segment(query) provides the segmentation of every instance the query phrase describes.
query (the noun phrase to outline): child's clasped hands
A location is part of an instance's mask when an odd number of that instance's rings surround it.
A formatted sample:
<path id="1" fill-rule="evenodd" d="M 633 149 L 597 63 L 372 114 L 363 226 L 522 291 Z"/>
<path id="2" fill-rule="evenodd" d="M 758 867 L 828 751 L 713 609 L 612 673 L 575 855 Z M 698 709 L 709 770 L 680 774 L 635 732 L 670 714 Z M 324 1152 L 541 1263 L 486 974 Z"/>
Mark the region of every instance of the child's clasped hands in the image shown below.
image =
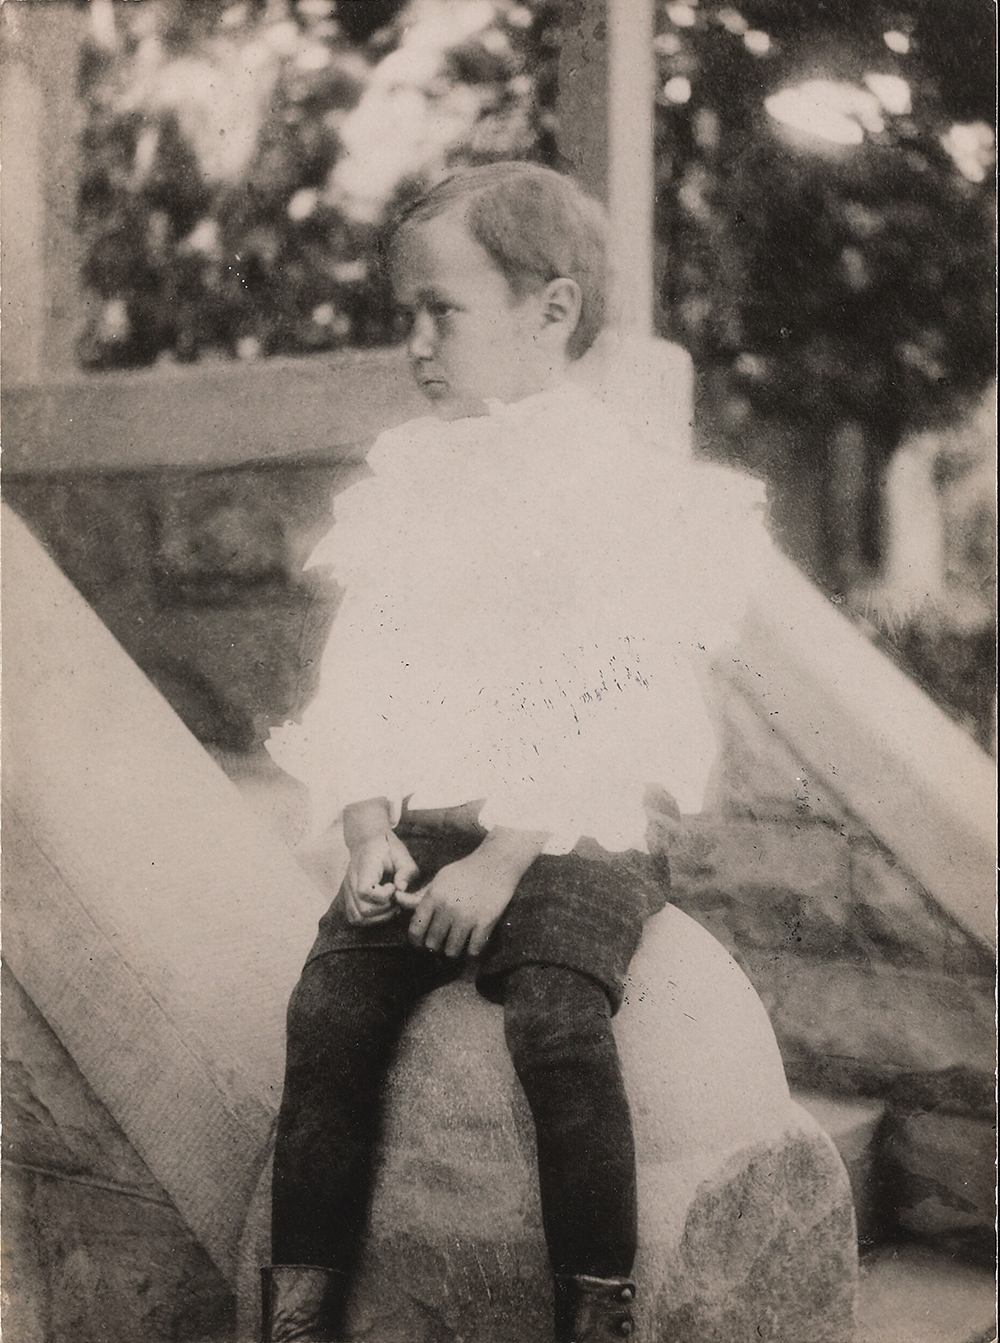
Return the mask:
<path id="1" fill-rule="evenodd" d="M 366 839 L 353 848 L 343 886 L 345 913 L 352 924 L 381 924 L 394 918 L 402 911 L 413 911 L 409 931 L 411 944 L 454 958 L 479 955 L 512 896 L 521 874 L 520 864 L 512 864 L 505 854 L 487 840 L 469 856 L 442 868 L 426 886 L 412 891 L 409 886 L 419 877 L 418 867 L 404 844 L 391 830 Z"/>

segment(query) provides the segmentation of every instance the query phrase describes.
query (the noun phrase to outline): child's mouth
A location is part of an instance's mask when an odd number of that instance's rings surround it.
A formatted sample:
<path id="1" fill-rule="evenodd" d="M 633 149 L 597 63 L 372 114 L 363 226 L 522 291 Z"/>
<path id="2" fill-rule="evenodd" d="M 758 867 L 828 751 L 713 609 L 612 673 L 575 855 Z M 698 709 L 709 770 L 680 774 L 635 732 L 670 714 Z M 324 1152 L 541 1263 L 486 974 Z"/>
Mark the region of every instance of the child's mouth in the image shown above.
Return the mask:
<path id="1" fill-rule="evenodd" d="M 443 379 L 420 379 L 420 387 L 424 394 L 433 399 L 439 399 L 445 395 L 447 390 L 447 385 Z"/>

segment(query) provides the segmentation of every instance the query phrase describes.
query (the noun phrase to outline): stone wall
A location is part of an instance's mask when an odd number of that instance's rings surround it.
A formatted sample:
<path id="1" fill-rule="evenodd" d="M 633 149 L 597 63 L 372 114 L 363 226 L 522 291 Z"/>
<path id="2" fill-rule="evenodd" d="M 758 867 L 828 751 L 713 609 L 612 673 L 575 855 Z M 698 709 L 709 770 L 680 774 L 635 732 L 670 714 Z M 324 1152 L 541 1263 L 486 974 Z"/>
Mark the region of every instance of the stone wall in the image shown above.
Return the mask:
<path id="1" fill-rule="evenodd" d="M 323 644 L 337 600 L 330 586 L 303 576 L 302 565 L 312 545 L 329 524 L 332 490 L 343 487 L 358 469 L 327 460 L 206 471 L 190 470 L 22 476 L 7 480 L 5 494 L 104 622 L 200 740 L 235 749 L 251 749 L 266 737 L 268 725 L 295 711 L 310 691 L 310 669 Z"/>
<path id="2" fill-rule="evenodd" d="M 709 817 L 688 819 L 669 842 L 675 902 L 702 922 L 729 948 L 761 993 L 781 1042 L 790 1079 L 805 1087 L 879 1097 L 900 1105 L 925 1106 L 962 1113 L 990 1114 L 993 1094 L 992 966 L 990 957 L 936 909 L 926 895 L 870 836 L 818 820 L 744 820 Z"/>
<path id="3" fill-rule="evenodd" d="M 991 1263 L 994 1253 L 996 1114 L 994 1095 L 995 1040 L 993 959 L 951 922 L 875 840 L 854 824 L 801 815 L 761 819 L 717 815 L 654 824 L 654 846 L 670 852 L 674 902 L 708 928 L 728 949 L 752 981 L 771 1017 L 791 1085 L 811 1091 L 869 1098 L 885 1107 L 871 1160 L 880 1189 L 872 1193 L 885 1234 L 921 1239 L 962 1258 Z"/>

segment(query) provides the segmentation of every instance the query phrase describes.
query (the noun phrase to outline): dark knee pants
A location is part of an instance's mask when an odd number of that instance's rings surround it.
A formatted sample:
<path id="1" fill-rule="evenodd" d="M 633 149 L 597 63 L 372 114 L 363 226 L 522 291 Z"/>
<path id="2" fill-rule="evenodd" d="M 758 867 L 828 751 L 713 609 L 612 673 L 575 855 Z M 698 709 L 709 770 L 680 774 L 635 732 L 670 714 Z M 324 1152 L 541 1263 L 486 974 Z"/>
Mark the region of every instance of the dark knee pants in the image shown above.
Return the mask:
<path id="1" fill-rule="evenodd" d="M 410 946 L 333 951 L 309 961 L 289 1005 L 286 1074 L 275 1152 L 272 1233 L 272 1260 L 351 1270 L 366 1222 L 385 1078 L 406 1019 L 421 996 L 455 976 L 454 964 Z M 612 1006 L 605 988 L 588 975 L 561 965 L 527 963 L 504 973 L 495 995 L 503 1004 L 506 1041 L 535 1123 L 544 1229 L 554 1271 L 609 1277 L 629 1274 L 636 1249 L 636 1178 L 631 1119 L 611 1024 Z"/>

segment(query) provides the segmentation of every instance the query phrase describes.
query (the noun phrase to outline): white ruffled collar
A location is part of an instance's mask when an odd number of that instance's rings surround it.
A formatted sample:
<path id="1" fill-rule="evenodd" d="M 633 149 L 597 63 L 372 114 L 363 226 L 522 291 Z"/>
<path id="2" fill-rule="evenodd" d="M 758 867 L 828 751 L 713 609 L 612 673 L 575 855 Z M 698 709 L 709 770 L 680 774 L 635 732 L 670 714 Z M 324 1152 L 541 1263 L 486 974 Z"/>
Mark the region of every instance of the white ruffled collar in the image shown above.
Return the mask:
<path id="1" fill-rule="evenodd" d="M 550 413 L 553 409 L 562 408 L 568 399 L 576 400 L 588 395 L 578 384 L 574 384 L 567 377 L 552 386 L 514 401 L 506 402 L 498 398 L 489 398 L 486 403 L 488 417 L 512 423 L 532 419 Z"/>
<path id="2" fill-rule="evenodd" d="M 410 466 L 422 470 L 430 469 L 430 454 L 438 454 L 447 459 L 474 457 L 487 448 L 491 460 L 495 462 L 502 442 L 501 457 L 520 456 L 518 449 L 537 455 L 539 441 L 543 439 L 551 445 L 562 441 L 579 443 L 581 432 L 593 427 L 595 404 L 590 392 L 566 378 L 554 386 L 512 402 L 491 398 L 486 403 L 486 414 L 444 420 L 431 415 L 420 417 L 384 434 L 368 454 L 368 466 L 378 475 L 388 471 L 394 474 Z"/>

